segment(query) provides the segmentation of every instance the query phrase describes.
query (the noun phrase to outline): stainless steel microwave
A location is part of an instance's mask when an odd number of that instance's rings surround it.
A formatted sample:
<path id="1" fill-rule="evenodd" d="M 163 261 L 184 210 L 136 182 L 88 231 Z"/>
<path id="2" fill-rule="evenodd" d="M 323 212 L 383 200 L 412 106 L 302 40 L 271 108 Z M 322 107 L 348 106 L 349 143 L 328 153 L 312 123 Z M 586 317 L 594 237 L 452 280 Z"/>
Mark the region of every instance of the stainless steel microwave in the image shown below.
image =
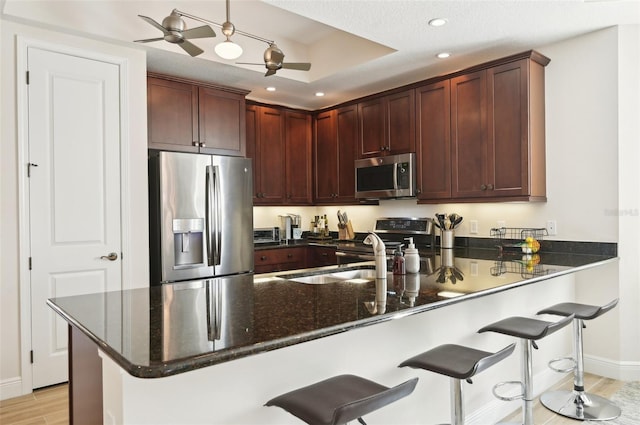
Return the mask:
<path id="1" fill-rule="evenodd" d="M 376 199 L 395 198 L 416 197 L 416 162 L 414 153 L 402 154 L 356 160 L 355 163 L 356 198 L 363 199 Z"/>

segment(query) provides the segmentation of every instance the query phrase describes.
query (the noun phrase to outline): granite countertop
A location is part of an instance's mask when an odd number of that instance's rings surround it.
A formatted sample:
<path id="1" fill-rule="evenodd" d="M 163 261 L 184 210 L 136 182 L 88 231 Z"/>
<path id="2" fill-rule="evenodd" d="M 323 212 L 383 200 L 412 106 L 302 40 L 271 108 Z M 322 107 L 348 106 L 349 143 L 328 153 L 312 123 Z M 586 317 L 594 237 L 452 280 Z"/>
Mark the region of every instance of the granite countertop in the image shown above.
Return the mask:
<path id="1" fill-rule="evenodd" d="M 103 351 L 131 375 L 143 378 L 168 376 L 300 343 L 405 316 L 415 314 L 526 285 L 614 261 L 616 255 L 541 254 L 537 257 L 501 256 L 496 249 L 456 249 L 433 253 L 422 260 L 420 274 L 396 276 L 388 272 L 384 304 L 377 298 L 375 279 L 317 284 L 305 284 L 289 280 L 303 274 L 325 272 L 329 270 L 372 269 L 374 262 L 369 262 L 259 275 L 244 275 L 172 284 L 147 288 L 49 299 L 48 304 L 69 323 L 84 332 Z"/>

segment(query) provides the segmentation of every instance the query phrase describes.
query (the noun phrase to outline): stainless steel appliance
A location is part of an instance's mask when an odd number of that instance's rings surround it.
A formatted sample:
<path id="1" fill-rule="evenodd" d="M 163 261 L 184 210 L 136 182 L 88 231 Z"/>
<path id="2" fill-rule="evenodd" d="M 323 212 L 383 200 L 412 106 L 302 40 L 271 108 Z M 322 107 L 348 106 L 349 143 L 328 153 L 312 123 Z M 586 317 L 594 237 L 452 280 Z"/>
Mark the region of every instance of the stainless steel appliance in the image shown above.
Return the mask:
<path id="1" fill-rule="evenodd" d="M 414 239 L 415 246 L 419 249 L 421 257 L 426 257 L 430 255 L 435 248 L 435 234 L 433 230 L 433 220 L 429 218 L 413 217 L 383 217 L 376 220 L 374 231 L 381 238 L 385 244 L 387 259 L 391 259 L 396 248 L 400 245 L 406 247 L 408 243 L 405 239 L 411 237 Z M 361 240 L 339 244 L 336 252 L 336 256 L 339 264 L 361 261 L 369 261 L 374 259 L 372 246 L 364 244 Z"/>
<path id="2" fill-rule="evenodd" d="M 288 214 L 279 216 L 280 222 L 280 236 L 281 240 L 300 239 L 301 237 L 301 233 L 294 230 L 296 229 L 300 229 L 301 219 L 300 215 L 292 214 Z M 296 237 L 295 233 L 299 234 Z"/>
<path id="3" fill-rule="evenodd" d="M 270 227 L 266 228 L 258 228 L 254 229 L 253 234 L 253 244 L 272 244 L 280 242 L 280 231 L 279 227 Z"/>
<path id="4" fill-rule="evenodd" d="M 150 249 L 150 272 L 152 285 L 164 283 L 253 272 L 253 248 L 252 171 L 251 160 L 245 158 L 158 151 L 149 152 Z"/>
<path id="5" fill-rule="evenodd" d="M 415 197 L 416 179 L 416 162 L 414 153 L 403 154 L 380 157 L 361 159 L 355 161 L 355 177 L 356 183 L 355 194 L 356 198 L 373 199 Z"/>

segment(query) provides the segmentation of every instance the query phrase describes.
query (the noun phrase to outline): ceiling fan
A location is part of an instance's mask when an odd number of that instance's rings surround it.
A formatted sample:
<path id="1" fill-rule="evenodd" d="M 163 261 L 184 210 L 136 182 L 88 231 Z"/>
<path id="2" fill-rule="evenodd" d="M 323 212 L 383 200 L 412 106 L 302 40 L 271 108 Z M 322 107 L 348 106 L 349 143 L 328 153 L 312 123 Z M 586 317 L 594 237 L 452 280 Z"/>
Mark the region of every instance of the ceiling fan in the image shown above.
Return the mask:
<path id="1" fill-rule="evenodd" d="M 161 31 L 164 36 L 156 38 L 137 40 L 135 42 L 145 43 L 163 40 L 176 44 L 179 46 L 193 57 L 197 56 L 204 51 L 189 41 L 189 39 L 206 38 L 216 36 L 215 32 L 207 25 L 191 29 L 186 29 L 186 25 L 178 12 L 174 9 L 170 15 L 164 18 L 161 25 L 150 17 L 139 15 L 138 16 Z"/>
<path id="2" fill-rule="evenodd" d="M 264 52 L 264 65 L 267 70 L 265 77 L 276 74 L 277 71 L 281 69 L 289 69 L 294 70 L 309 71 L 311 67 L 311 63 L 287 63 L 283 62 L 285 54 L 277 47 L 277 45 L 272 41 Z M 251 65 L 258 65 L 262 66 L 263 64 L 257 63 L 250 63 L 238 62 L 238 64 Z"/>

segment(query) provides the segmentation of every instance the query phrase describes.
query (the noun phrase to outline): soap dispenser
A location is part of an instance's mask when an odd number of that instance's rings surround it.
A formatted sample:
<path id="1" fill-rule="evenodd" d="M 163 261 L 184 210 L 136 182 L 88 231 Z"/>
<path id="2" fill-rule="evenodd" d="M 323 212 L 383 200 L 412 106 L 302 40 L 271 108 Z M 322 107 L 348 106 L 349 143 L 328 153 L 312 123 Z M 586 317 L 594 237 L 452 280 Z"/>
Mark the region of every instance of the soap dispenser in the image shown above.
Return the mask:
<path id="1" fill-rule="evenodd" d="M 394 275 L 405 275 L 405 259 L 401 249 L 402 245 L 398 245 L 394 253 L 392 270 Z"/>
<path id="2" fill-rule="evenodd" d="M 405 267 L 406 273 L 419 273 L 420 269 L 420 259 L 418 251 L 415 247 L 412 236 L 405 239 L 409 241 L 408 246 L 405 250 L 404 261 L 405 259 Z"/>

